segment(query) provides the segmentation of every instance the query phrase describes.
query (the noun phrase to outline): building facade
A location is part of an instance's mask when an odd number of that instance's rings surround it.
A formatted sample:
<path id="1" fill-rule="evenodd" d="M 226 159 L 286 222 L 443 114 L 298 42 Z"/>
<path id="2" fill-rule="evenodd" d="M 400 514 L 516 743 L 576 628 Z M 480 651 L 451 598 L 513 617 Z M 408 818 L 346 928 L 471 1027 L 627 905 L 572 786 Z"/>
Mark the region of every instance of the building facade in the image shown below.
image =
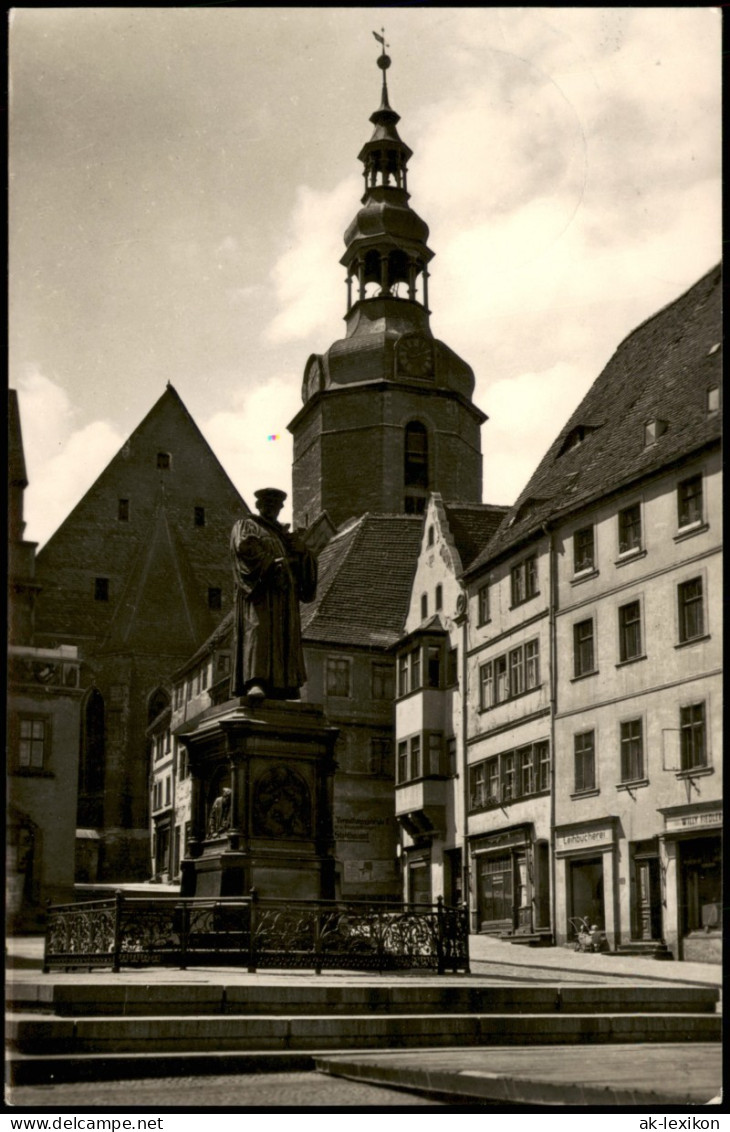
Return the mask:
<path id="1" fill-rule="evenodd" d="M 87 493 L 37 555 L 37 580 L 42 588 L 36 604 L 36 641 L 44 649 L 75 643 L 84 662 L 79 763 L 77 826 L 80 831 L 81 874 L 97 880 L 128 880 L 148 876 L 149 861 L 147 730 L 151 694 L 208 636 L 232 602 L 232 581 L 227 551 L 230 529 L 246 506 L 202 436 L 175 390 L 170 385 Z"/>
<path id="2" fill-rule="evenodd" d="M 550 924 L 558 944 L 573 940 L 580 919 L 595 924 L 620 951 L 719 960 L 721 941 L 720 873 L 722 740 L 720 362 L 720 271 L 719 267 L 627 337 L 555 441 L 491 542 L 466 573 L 472 629 L 467 746 L 472 799 L 469 823 L 473 914 L 477 930 L 499 930 L 499 901 L 511 891 L 512 930 L 516 932 L 532 895 L 533 926 L 550 907 Z M 509 898 L 503 904 L 502 929 L 509 931 Z"/>

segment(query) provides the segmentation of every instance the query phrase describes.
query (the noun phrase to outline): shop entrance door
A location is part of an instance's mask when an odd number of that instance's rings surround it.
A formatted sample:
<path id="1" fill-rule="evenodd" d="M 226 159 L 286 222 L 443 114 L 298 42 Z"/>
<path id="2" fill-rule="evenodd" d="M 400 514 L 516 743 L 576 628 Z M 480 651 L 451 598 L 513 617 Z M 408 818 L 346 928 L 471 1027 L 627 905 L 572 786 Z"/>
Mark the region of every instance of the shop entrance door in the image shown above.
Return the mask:
<path id="1" fill-rule="evenodd" d="M 511 931 L 513 927 L 513 868 L 511 854 L 495 855 L 487 854 L 478 858 L 478 918 L 480 931 Z"/>
<path id="2" fill-rule="evenodd" d="M 570 916 L 585 918 L 600 929 L 605 931 L 605 919 L 603 889 L 603 866 L 601 857 L 595 859 L 574 861 L 570 864 Z"/>
<path id="3" fill-rule="evenodd" d="M 636 937 L 641 940 L 657 940 L 661 938 L 661 901 L 658 858 L 654 857 L 635 860 L 636 876 Z"/>
<path id="4" fill-rule="evenodd" d="M 409 903 L 414 904 L 422 903 L 431 904 L 431 871 L 428 862 L 420 862 L 409 867 Z"/>

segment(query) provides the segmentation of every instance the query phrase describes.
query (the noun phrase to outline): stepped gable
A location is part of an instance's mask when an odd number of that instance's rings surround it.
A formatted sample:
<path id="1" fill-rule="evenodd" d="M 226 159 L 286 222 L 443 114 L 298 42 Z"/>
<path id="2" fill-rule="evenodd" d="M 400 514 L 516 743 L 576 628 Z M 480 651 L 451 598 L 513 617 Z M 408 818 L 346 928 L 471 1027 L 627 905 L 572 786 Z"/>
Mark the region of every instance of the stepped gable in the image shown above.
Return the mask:
<path id="1" fill-rule="evenodd" d="M 422 518 L 417 516 L 366 514 L 341 530 L 320 553 L 318 595 L 313 603 L 302 606 L 303 635 L 305 642 L 327 642 L 361 646 L 389 647 L 399 639 L 407 612 L 411 586 L 422 538 Z"/>
<path id="2" fill-rule="evenodd" d="M 228 560 L 228 541 L 233 520 L 249 510 L 171 384 L 72 511 L 38 554 L 38 575 L 44 589 L 38 608 L 37 630 L 47 638 L 72 637 L 133 651 L 188 654 L 213 627 L 221 612 L 208 609 L 209 587 L 221 589 L 226 609 L 233 591 Z M 108 601 L 95 600 L 95 578 L 108 578 Z M 126 499 L 129 517 L 121 522 L 118 508 Z M 173 606 L 179 613 L 167 620 L 160 615 L 163 608 L 172 614 Z M 169 455 L 169 468 L 157 466 L 163 455 Z M 195 507 L 202 513 L 200 524 L 196 520 Z"/>
<path id="3" fill-rule="evenodd" d="M 456 502 L 445 502 L 444 507 L 453 539 L 464 569 L 468 567 L 475 557 L 480 554 L 499 527 L 505 515 L 510 510 L 508 506 L 489 504 L 479 504 Z"/>
<path id="4" fill-rule="evenodd" d="M 705 446 L 720 442 L 720 414 L 707 415 L 707 388 L 722 384 L 721 344 L 721 265 L 716 266 L 682 296 L 640 325 L 624 340 L 557 437 L 487 548 L 470 564 L 469 573 L 527 539 L 553 517 L 569 514 L 605 494 L 608 483 L 616 492 Z M 653 444 L 644 446 L 644 425 L 657 419 L 664 430 Z"/>

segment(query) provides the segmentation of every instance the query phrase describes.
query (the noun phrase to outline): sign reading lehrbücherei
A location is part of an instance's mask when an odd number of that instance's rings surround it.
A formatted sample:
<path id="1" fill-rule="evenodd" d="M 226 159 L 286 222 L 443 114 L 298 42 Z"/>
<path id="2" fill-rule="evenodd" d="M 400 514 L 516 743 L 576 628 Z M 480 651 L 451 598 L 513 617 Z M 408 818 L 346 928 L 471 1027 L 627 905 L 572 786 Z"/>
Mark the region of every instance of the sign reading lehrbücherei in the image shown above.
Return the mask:
<path id="1" fill-rule="evenodd" d="M 609 847 L 614 843 L 613 825 L 607 825 L 583 830 L 578 829 L 563 833 L 556 832 L 556 851 L 563 852 L 585 848 L 593 848 L 602 846 Z"/>

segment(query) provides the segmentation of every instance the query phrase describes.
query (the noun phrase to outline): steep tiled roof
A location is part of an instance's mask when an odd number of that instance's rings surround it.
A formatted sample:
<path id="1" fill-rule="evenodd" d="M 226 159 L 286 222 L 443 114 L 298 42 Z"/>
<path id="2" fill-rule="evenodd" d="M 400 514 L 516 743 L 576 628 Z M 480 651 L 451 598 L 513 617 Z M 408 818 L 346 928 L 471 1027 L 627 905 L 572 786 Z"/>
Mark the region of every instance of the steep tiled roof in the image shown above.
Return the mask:
<path id="1" fill-rule="evenodd" d="M 366 514 L 355 522 L 341 530 L 320 553 L 318 592 L 314 602 L 302 607 L 302 625 L 304 642 L 326 642 L 344 645 L 387 647 L 397 641 L 402 631 L 408 607 L 412 582 L 422 538 L 422 517 Z"/>
<path id="2" fill-rule="evenodd" d="M 445 502 L 444 506 L 448 519 L 450 529 L 464 569 L 468 566 L 483 549 L 499 527 L 509 508 L 505 506 L 489 504 L 473 504 L 458 502 L 449 503 Z"/>
<path id="3" fill-rule="evenodd" d="M 720 438 L 719 414 L 707 415 L 707 388 L 721 383 L 721 266 L 717 266 L 682 296 L 642 324 L 624 340 L 558 436 L 486 549 L 470 564 L 469 574 L 531 536 L 548 520 L 576 511 L 608 493 L 653 474 Z M 654 419 L 662 422 L 664 430 L 653 445 L 644 446 L 644 425 Z"/>

